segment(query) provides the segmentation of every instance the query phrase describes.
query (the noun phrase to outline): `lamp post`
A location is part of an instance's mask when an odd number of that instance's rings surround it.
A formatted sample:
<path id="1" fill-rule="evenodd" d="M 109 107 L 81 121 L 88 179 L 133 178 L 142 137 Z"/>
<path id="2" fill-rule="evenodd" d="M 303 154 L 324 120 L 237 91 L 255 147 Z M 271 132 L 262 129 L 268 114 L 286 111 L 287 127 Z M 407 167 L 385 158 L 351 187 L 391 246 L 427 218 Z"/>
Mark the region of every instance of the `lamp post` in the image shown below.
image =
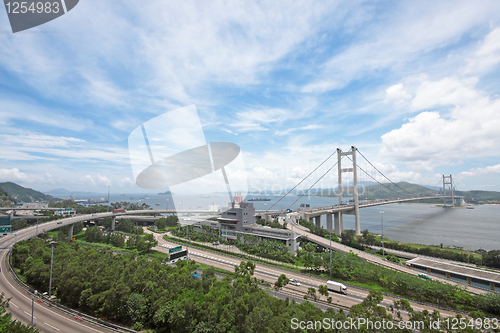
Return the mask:
<path id="1" fill-rule="evenodd" d="M 37 218 L 36 231 L 36 237 L 38 237 L 38 216 L 37 214 Z"/>
<path id="2" fill-rule="evenodd" d="M 110 185 L 108 185 L 108 201 L 107 212 L 109 212 L 110 203 L 109 199 L 110 201 Z"/>
<path id="3" fill-rule="evenodd" d="M 383 225 L 383 216 L 384 212 L 382 211 L 380 211 L 381 219 L 382 235 L 382 243 L 383 255 L 383 259 L 385 259 L 385 253 L 384 242 Z"/>
<path id="4" fill-rule="evenodd" d="M 331 228 L 330 231 L 330 274 L 332 278 L 332 248 L 331 244 L 332 230 L 334 228 Z"/>
<path id="5" fill-rule="evenodd" d="M 32 309 L 31 324 L 33 327 L 34 311 L 34 298 L 36 297 L 37 293 L 36 289 L 34 292 L 34 294 L 32 300 Z"/>
<path id="6" fill-rule="evenodd" d="M 48 294 L 49 292 L 49 301 L 51 297 L 51 292 L 52 278 L 53 260 L 53 254 L 54 244 L 57 244 L 57 242 L 53 241 L 49 243 L 52 247 L 51 258 L 50 275 L 49 284 L 49 289 Z"/>

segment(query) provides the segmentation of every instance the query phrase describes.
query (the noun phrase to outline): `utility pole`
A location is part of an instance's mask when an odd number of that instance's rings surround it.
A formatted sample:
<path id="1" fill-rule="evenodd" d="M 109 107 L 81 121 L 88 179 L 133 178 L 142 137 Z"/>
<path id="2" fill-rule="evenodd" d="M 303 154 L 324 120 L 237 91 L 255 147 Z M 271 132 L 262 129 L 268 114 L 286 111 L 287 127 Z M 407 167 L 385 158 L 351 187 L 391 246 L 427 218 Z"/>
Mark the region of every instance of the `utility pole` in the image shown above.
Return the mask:
<path id="1" fill-rule="evenodd" d="M 109 212 L 110 204 L 110 185 L 108 185 L 108 201 L 107 212 Z"/>
<path id="2" fill-rule="evenodd" d="M 383 259 L 385 259 L 385 253 L 384 242 L 383 225 L 383 216 L 384 212 L 382 211 L 380 211 L 381 217 L 382 234 L 382 241 L 383 255 Z"/>
<path id="3" fill-rule="evenodd" d="M 57 242 L 53 241 L 52 242 L 48 243 L 52 245 L 51 260 L 50 272 L 49 287 L 49 301 L 51 297 L 52 275 L 53 263 L 53 254 L 54 244 L 57 244 Z"/>
<path id="4" fill-rule="evenodd" d="M 34 310 L 34 299 L 37 292 L 35 289 L 35 292 L 32 298 L 32 310 L 31 321 L 31 325 L 33 326 Z"/>

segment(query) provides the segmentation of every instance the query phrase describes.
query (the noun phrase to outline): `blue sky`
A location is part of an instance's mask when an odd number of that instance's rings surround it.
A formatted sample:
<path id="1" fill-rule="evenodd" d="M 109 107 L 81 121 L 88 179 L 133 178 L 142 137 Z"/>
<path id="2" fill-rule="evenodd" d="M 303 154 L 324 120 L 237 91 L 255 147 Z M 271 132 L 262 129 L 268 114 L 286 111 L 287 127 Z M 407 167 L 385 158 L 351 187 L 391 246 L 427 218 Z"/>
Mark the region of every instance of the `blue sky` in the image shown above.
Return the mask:
<path id="1" fill-rule="evenodd" d="M 237 143 L 242 149 L 250 187 L 272 184 L 287 187 L 297 182 L 338 147 L 347 150 L 354 145 L 392 180 L 437 185 L 442 174 L 453 174 L 457 189 L 500 190 L 500 1 L 379 1 L 347 1 L 240 2 L 108 1 L 82 0 L 72 11 L 55 20 L 24 32 L 12 34 L 5 11 L 0 9 L 0 181 L 11 181 L 43 191 L 62 187 L 71 190 L 106 192 L 108 184 L 116 192 L 145 192 L 135 185 L 129 158 L 127 140 L 130 133 L 143 123 L 166 112 L 190 105 L 196 105 L 207 141 L 225 141 Z M 336 187 L 336 175 L 332 174 L 321 187 Z"/>

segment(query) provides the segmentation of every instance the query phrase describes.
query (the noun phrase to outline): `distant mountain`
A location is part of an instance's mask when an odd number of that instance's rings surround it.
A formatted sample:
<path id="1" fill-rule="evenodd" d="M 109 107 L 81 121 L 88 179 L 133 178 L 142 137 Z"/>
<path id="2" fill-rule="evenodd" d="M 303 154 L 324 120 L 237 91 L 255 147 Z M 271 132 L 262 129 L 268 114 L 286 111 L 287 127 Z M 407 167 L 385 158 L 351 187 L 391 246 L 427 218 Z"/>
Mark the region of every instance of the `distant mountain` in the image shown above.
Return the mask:
<path id="1" fill-rule="evenodd" d="M 62 200 L 59 198 L 57 198 L 50 195 L 47 195 L 38 191 L 34 190 L 30 188 L 26 188 L 11 182 L 0 183 L 0 187 L 4 190 L 13 198 L 18 202 L 26 202 L 45 201 L 52 202 Z"/>
<path id="2" fill-rule="evenodd" d="M 500 201 L 500 192 L 494 191 L 470 190 L 472 191 L 455 191 L 455 195 L 462 196 L 464 196 L 466 201 L 471 201 L 469 202 L 476 201 L 480 202 L 491 201 Z"/>
<path id="3" fill-rule="evenodd" d="M 59 188 L 57 189 L 53 189 L 45 192 L 46 194 L 53 195 L 69 195 L 73 192 L 67 190 L 63 188 Z"/>
<path id="4" fill-rule="evenodd" d="M 385 183 L 363 187 L 359 187 L 359 195 L 360 199 L 381 199 L 403 197 L 423 195 L 424 196 L 434 195 L 439 193 L 438 191 L 420 185 L 403 182 L 396 183 Z M 338 189 L 324 189 L 326 190 L 316 192 L 316 195 L 331 197 L 338 197 Z M 348 197 L 352 197 L 353 193 L 351 192 L 344 192 L 343 196 Z"/>

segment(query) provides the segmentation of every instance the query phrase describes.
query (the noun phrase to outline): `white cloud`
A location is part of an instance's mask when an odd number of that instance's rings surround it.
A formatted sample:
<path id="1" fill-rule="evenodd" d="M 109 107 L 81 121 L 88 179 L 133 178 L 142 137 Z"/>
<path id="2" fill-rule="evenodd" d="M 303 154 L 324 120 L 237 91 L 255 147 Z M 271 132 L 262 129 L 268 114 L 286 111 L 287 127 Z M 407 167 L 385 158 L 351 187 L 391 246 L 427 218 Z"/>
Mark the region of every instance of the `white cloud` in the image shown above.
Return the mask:
<path id="1" fill-rule="evenodd" d="M 96 186 L 96 184 L 94 180 L 90 175 L 85 175 L 87 176 L 83 176 L 79 179 L 85 184 L 90 184 Z"/>
<path id="2" fill-rule="evenodd" d="M 15 145 L 20 145 L 30 147 L 59 147 L 82 146 L 80 145 L 86 141 L 84 140 L 72 137 L 53 136 L 31 132 L 20 132 L 16 134 L 0 134 L 0 139 L 4 144 Z"/>
<path id="3" fill-rule="evenodd" d="M 23 182 L 27 180 L 28 176 L 17 168 L 8 169 L 4 168 L 0 168 L 0 180 L 5 181 L 9 181 L 14 182 L 19 181 Z"/>
<path id="4" fill-rule="evenodd" d="M 457 176 L 462 177 L 467 177 L 484 175 L 500 173 L 500 164 L 496 164 L 498 165 L 489 166 L 482 168 L 484 167 L 474 168 L 467 171 L 462 172 Z"/>
<path id="5" fill-rule="evenodd" d="M 396 105 L 397 106 L 401 106 L 405 104 L 407 100 L 411 98 L 412 96 L 407 92 L 406 92 L 402 83 L 400 83 L 392 86 L 386 89 L 386 97 L 384 101 L 384 103 L 392 103 Z"/>
<path id="6" fill-rule="evenodd" d="M 464 78 L 446 77 L 438 81 L 424 81 L 418 88 L 415 93 L 415 96 L 411 103 L 411 108 L 414 110 L 422 110 L 440 106 L 453 105 L 462 105 L 470 103 L 473 103 L 482 97 L 480 92 L 475 89 L 475 85 L 479 82 L 477 78 Z"/>
<path id="7" fill-rule="evenodd" d="M 500 61 L 500 28 L 496 28 L 489 33 L 485 38 L 480 45 L 479 49 L 471 56 L 468 62 L 463 71 L 464 74 L 470 74 L 483 73 L 489 70 L 497 65 Z"/>
<path id="8" fill-rule="evenodd" d="M 422 89 L 419 88 L 413 101 L 416 106 L 430 108 L 450 104 L 449 116 L 445 116 L 436 111 L 429 111 L 423 112 L 412 118 L 398 129 L 393 130 L 383 135 L 382 140 L 384 146 L 381 151 L 382 155 L 391 155 L 416 167 L 423 168 L 430 170 L 433 166 L 443 164 L 450 164 L 456 160 L 481 156 L 499 156 L 500 137 L 497 132 L 500 127 L 500 98 L 491 99 L 483 93 L 465 85 L 453 79 L 446 78 L 436 83 L 424 83 Z M 432 85 L 438 93 L 433 93 Z M 446 83 L 451 83 L 447 88 Z"/>
<path id="9" fill-rule="evenodd" d="M 135 183 L 132 179 L 128 177 L 125 177 L 119 180 L 119 185 L 122 187 L 134 186 L 135 184 Z"/>
<path id="10" fill-rule="evenodd" d="M 97 177 L 98 181 L 103 184 L 107 186 L 110 186 L 111 185 L 111 181 L 107 178 L 108 177 L 102 176 L 98 174 Z"/>
<path id="11" fill-rule="evenodd" d="M 281 123 L 289 119 L 295 119 L 304 116 L 300 113 L 295 113 L 291 111 L 283 109 L 267 109 L 263 110 L 251 110 L 239 112 L 236 116 L 238 120 L 229 125 L 233 127 L 239 132 L 258 131 L 264 131 L 269 130 L 262 126 L 272 123 Z"/>
<path id="12" fill-rule="evenodd" d="M 387 69 L 394 71 L 401 68 L 434 50 L 442 48 L 459 41 L 461 37 L 473 27 L 480 25 L 492 18 L 498 11 L 499 5 L 496 1 L 483 2 L 481 7 L 470 1 L 463 1 L 431 3 L 424 1 L 418 2 L 401 2 L 392 8 L 386 20 L 374 23 L 372 15 L 366 15 L 358 22 L 364 29 L 363 33 L 347 49 L 333 50 L 334 55 L 326 62 L 315 79 L 311 82 L 305 85 L 303 89 L 320 93 L 329 90 L 342 88 L 352 81 L 363 77 L 369 72 L 371 76 L 378 71 L 382 72 Z M 431 5 L 433 10 L 428 10 Z"/>

